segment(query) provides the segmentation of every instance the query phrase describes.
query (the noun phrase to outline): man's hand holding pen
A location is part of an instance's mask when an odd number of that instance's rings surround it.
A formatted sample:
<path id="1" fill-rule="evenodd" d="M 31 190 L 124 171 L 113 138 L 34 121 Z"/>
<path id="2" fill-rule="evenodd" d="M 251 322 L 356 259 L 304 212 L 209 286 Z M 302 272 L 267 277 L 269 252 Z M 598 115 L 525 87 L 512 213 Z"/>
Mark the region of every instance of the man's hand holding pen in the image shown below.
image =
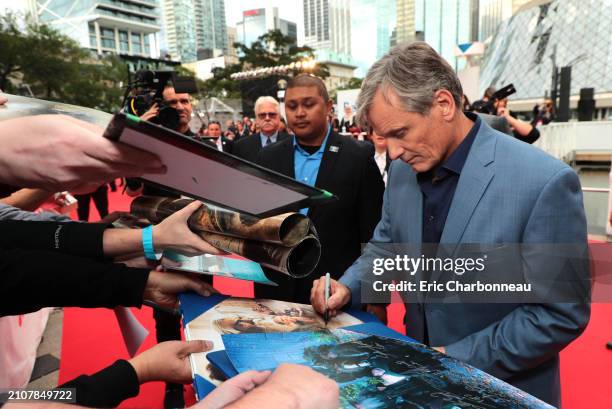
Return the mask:
<path id="1" fill-rule="evenodd" d="M 326 280 L 325 276 L 314 281 L 310 299 L 312 305 L 317 313 L 324 315 L 327 309 L 328 319 L 337 315 L 338 311 L 350 301 L 351 295 L 349 288 L 334 279 L 329 279 L 329 297 L 326 304 L 325 292 L 326 284 Z"/>

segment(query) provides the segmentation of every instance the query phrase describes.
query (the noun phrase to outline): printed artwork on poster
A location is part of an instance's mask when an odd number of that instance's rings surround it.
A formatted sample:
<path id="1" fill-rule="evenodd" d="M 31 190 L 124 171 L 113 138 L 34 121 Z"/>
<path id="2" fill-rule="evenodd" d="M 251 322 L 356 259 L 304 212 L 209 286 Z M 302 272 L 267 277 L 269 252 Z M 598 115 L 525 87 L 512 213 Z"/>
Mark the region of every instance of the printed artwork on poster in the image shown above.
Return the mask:
<path id="1" fill-rule="evenodd" d="M 285 362 L 307 365 L 336 381 L 340 388 L 341 407 L 345 409 L 373 409 L 438 408 L 445 409 L 478 408 L 486 409 L 501 408 L 514 409 L 553 408 L 542 401 L 500 380 L 462 362 L 420 344 L 376 336 L 359 334 L 356 338 L 351 339 L 350 331 L 334 330 L 333 331 L 295 334 L 253 334 L 227 335 L 223 337 L 227 354 L 238 373 L 253 369 L 260 370 L 273 369 Z"/>
<path id="2" fill-rule="evenodd" d="M 315 313 L 310 305 L 271 300 L 238 298 L 228 298 L 189 322 L 185 327 L 185 332 L 187 340 L 210 340 L 214 343 L 213 351 L 223 350 L 222 334 L 267 333 L 288 333 L 304 331 L 318 331 L 326 328 L 322 317 Z M 209 351 L 205 353 L 193 354 L 194 373 L 218 385 L 220 381 L 214 378 L 211 365 L 205 356 Z M 363 322 L 347 313 L 340 313 L 329 321 L 327 328 L 334 329 L 359 324 Z"/>

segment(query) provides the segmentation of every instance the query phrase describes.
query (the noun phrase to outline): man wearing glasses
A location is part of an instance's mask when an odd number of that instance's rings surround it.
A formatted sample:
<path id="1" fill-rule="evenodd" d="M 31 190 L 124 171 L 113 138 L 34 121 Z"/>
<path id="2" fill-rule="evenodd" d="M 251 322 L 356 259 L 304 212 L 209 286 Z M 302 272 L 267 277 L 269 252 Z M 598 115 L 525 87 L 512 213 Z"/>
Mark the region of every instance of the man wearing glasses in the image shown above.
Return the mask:
<path id="1" fill-rule="evenodd" d="M 255 104 L 256 124 L 259 132 L 247 137 L 241 139 L 233 145 L 233 154 L 251 162 L 255 162 L 261 149 L 266 146 L 282 140 L 288 137 L 288 134 L 278 131 L 281 125 L 279 104 L 272 96 L 263 96 L 258 98 Z"/>

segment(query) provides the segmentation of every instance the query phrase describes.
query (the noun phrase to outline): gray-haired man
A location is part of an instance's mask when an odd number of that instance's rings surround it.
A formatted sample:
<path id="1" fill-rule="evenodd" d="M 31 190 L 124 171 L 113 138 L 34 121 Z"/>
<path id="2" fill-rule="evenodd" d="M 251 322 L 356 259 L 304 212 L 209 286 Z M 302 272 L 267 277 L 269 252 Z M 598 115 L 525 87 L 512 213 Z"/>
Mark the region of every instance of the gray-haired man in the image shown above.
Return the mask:
<path id="1" fill-rule="evenodd" d="M 426 43 L 418 42 L 396 48 L 372 66 L 364 80 L 358 101 L 360 122 L 366 119 L 376 133 L 387 139 L 390 159 L 394 160 L 389 170 L 382 215 L 369 245 L 361 256 L 331 288 L 333 294 L 327 303 L 333 314 L 349 302 L 361 304 L 362 288 L 372 282 L 373 253 L 377 247 L 402 243 L 417 246 L 425 253 L 433 246 L 457 249 L 472 243 L 509 248 L 544 243 L 550 246 L 562 243 L 586 249 L 586 224 L 579 180 L 571 168 L 540 150 L 494 130 L 477 116 L 461 112 L 462 87 L 452 68 Z M 408 335 L 500 378 L 555 406 L 560 405 L 559 351 L 579 336 L 589 322 L 588 294 L 578 302 L 562 303 L 553 300 L 530 304 L 519 301 L 500 303 L 440 303 L 441 295 L 422 294 L 415 302 L 406 304 L 406 327 Z M 558 264 L 560 259 L 524 252 L 507 267 L 538 275 Z M 317 311 L 323 313 L 325 306 L 323 281 L 319 280 L 312 285 L 311 302 Z M 581 260 L 574 266 L 576 282 L 588 283 L 588 266 Z M 438 276 L 442 280 L 457 279 L 454 270 Z M 424 280 L 433 279 L 426 272 L 417 272 Z M 482 279 L 482 275 L 472 274 L 472 278 Z"/>
<path id="2" fill-rule="evenodd" d="M 234 146 L 233 154 L 251 162 L 255 162 L 259 153 L 263 147 L 284 139 L 288 137 L 288 134 L 279 131 L 280 125 L 280 107 L 278 102 L 272 96 L 262 96 L 257 99 L 254 107 L 256 118 L 256 124 L 260 132 L 248 137 L 240 139 Z"/>

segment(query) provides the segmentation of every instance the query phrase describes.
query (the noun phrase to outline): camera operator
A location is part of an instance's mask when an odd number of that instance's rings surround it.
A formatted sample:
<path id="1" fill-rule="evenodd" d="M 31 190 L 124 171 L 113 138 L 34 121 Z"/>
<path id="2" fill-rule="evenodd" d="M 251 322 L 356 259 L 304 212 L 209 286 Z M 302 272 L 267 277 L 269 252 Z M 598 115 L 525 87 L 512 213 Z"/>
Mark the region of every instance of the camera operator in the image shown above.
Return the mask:
<path id="1" fill-rule="evenodd" d="M 163 91 L 163 101 L 165 105 L 176 110 L 179 118 L 177 126 L 174 130 L 186 136 L 196 137 L 194 133 L 190 130 L 189 125 L 193 110 L 189 93 L 176 93 L 175 88 L 168 84 Z M 159 105 L 155 102 L 144 114 L 140 116 L 141 119 L 149 121 L 159 117 Z M 163 126 L 167 126 L 163 122 L 159 122 Z"/>
<path id="2" fill-rule="evenodd" d="M 474 111 L 486 114 L 495 115 L 496 113 L 495 108 L 488 102 L 493 98 L 495 93 L 496 93 L 496 89 L 492 86 L 491 86 L 486 89 L 482 99 L 474 102 L 471 107 L 470 111 Z"/>
<path id="3" fill-rule="evenodd" d="M 164 89 L 162 95 L 165 106 L 172 108 L 178 113 L 178 122 L 174 130 L 186 136 L 195 138 L 196 134 L 192 132 L 189 126 L 189 122 L 191 118 L 193 109 L 191 102 L 191 96 L 187 93 L 176 93 L 175 88 L 168 84 Z M 176 193 L 160 188 L 147 185 L 136 179 L 127 179 L 126 186 L 126 193 L 130 196 L 136 196 L 142 194 L 153 196 L 157 196 L 180 197 Z M 145 113 L 140 116 L 141 119 L 149 121 L 157 120 L 163 126 L 169 127 L 172 123 L 167 123 L 159 118 L 160 110 L 158 103 L 154 103 Z M 215 143 L 206 139 L 202 139 L 203 142 L 215 147 Z"/>
<path id="4" fill-rule="evenodd" d="M 511 128 L 514 137 L 527 143 L 531 144 L 540 138 L 540 133 L 538 129 L 528 122 L 517 119 L 507 107 L 508 98 L 505 98 L 500 100 L 496 101 L 495 106 L 497 115 L 506 119 Z"/>

